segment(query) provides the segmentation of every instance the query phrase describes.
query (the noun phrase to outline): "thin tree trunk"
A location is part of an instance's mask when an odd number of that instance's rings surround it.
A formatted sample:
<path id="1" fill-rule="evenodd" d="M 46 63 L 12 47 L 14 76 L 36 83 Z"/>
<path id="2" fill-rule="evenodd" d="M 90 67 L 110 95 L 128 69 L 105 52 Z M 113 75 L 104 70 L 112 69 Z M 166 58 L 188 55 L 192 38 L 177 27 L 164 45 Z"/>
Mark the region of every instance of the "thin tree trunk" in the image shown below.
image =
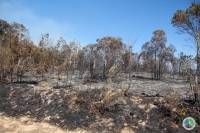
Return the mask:
<path id="1" fill-rule="evenodd" d="M 11 72 L 10 75 L 11 83 L 13 83 L 13 72 Z"/>
<path id="2" fill-rule="evenodd" d="M 156 50 L 155 52 L 155 60 L 154 64 L 155 62 L 154 67 L 154 78 L 155 80 L 157 75 L 156 70 Z"/>
<path id="3" fill-rule="evenodd" d="M 160 64 L 161 65 L 159 60 L 159 65 L 158 76 L 158 80 L 160 80 L 161 72 L 161 68 Z"/>
<path id="4" fill-rule="evenodd" d="M 196 56 L 197 65 L 196 76 L 200 76 L 200 59 L 199 46 L 199 40 L 197 40 L 197 58 Z"/>
<path id="5" fill-rule="evenodd" d="M 181 66 L 182 63 L 180 63 L 179 66 L 179 78 L 181 75 L 181 70 L 180 72 Z"/>

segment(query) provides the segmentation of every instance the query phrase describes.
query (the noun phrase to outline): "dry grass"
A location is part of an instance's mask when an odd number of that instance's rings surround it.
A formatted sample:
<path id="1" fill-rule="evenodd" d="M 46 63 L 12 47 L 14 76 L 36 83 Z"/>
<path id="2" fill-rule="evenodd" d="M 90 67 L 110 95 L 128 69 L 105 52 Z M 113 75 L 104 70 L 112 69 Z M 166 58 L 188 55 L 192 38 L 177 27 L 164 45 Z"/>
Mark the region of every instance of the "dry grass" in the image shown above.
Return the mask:
<path id="1" fill-rule="evenodd" d="M 119 104 L 126 104 L 126 102 L 125 98 L 121 93 L 121 91 L 112 89 L 105 89 L 105 88 L 101 90 L 101 95 L 100 93 L 99 100 L 97 101 L 92 101 L 92 102 L 89 108 L 90 108 L 90 112 L 93 113 L 100 112 L 102 115 L 105 111 L 109 111 L 111 112 L 115 110 L 116 109 L 115 106 Z"/>
<path id="2" fill-rule="evenodd" d="M 180 94 L 176 91 L 174 91 L 174 89 L 170 87 L 169 87 L 164 97 L 164 101 L 166 102 L 166 105 L 171 106 L 171 105 L 174 106 L 178 106 L 181 102 L 182 100 Z"/>

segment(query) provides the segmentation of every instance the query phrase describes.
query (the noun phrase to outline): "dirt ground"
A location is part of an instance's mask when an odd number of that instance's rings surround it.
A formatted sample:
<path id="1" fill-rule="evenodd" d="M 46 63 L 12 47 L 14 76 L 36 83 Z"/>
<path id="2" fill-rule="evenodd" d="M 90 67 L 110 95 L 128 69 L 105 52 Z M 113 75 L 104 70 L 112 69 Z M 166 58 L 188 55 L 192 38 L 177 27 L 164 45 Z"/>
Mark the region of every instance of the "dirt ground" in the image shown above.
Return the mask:
<path id="1" fill-rule="evenodd" d="M 38 84 L 25 83 L 19 84 L 5 84 L 0 87 L 0 132 L 4 133 L 50 133 L 71 133 L 69 132 L 78 133 L 103 133 L 166 133 L 200 133 L 200 121 L 199 108 L 194 109 L 190 99 L 189 98 L 190 94 L 188 92 L 189 87 L 185 81 L 181 79 L 169 77 L 161 81 L 151 80 L 148 74 L 141 74 L 133 76 L 130 87 L 129 96 L 119 96 L 120 98 L 116 100 L 113 100 L 111 94 L 108 101 L 103 107 L 100 102 L 102 91 L 105 91 L 101 88 L 106 88 L 106 92 L 111 89 L 113 94 L 118 94 L 121 86 L 128 83 L 123 73 L 114 78 L 112 84 L 106 85 L 106 82 L 87 83 L 84 80 L 74 76 L 71 81 L 72 85 L 71 87 L 54 87 L 57 82 L 55 75 L 49 75 L 48 80 L 39 82 Z M 186 131 L 182 126 L 182 120 L 188 116 L 193 117 L 196 122 L 196 127 L 191 131 Z M 61 86 L 64 86 L 64 78 L 57 83 Z M 99 104 L 102 106 L 97 106 Z"/>

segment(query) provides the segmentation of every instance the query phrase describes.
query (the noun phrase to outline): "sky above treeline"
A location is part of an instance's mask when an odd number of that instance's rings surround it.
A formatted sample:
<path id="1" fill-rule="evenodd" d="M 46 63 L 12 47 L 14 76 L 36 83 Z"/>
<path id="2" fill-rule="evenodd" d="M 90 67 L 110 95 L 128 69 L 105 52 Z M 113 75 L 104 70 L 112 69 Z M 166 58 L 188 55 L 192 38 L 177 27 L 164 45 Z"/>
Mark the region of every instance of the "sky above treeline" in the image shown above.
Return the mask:
<path id="1" fill-rule="evenodd" d="M 133 52 L 141 52 L 141 48 L 144 43 L 151 40 L 153 31 L 160 29 L 166 31 L 167 41 L 166 45 L 173 44 L 177 48 L 176 56 L 181 52 L 192 55 L 196 54 L 195 50 L 187 45 L 194 46 L 194 42 L 187 40 L 190 36 L 186 34 L 178 34 L 176 28 L 171 23 L 171 19 L 177 10 L 184 10 L 188 8 L 194 0 L 0 0 L 0 18 L 10 23 L 15 22 L 23 24 L 29 30 L 31 38 L 36 45 L 38 45 L 41 34 L 49 33 L 51 40 L 52 38 L 55 45 L 59 37 L 63 37 L 68 43 L 75 39 L 81 42 L 81 45 L 84 46 L 89 44 L 96 43 L 96 39 L 108 36 L 121 37 L 124 43 L 129 44 L 135 41 L 133 45 Z"/>

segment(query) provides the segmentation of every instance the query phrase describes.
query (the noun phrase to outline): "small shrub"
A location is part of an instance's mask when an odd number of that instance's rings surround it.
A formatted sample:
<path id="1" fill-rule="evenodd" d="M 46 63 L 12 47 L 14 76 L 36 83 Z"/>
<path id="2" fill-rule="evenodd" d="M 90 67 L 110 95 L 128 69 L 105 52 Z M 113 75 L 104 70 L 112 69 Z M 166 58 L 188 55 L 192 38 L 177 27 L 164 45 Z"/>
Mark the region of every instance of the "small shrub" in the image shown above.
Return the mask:
<path id="1" fill-rule="evenodd" d="M 119 93 L 121 92 L 113 89 L 102 88 L 99 100 L 100 101 L 92 102 L 89 108 L 91 113 L 100 112 L 102 114 L 104 114 L 105 111 L 114 111 L 116 107 L 115 105 L 120 104 L 125 104 L 124 101 L 125 103 L 124 97 Z"/>
<path id="2" fill-rule="evenodd" d="M 114 66 L 111 66 L 109 70 L 109 74 L 108 72 L 109 78 L 107 79 L 107 83 L 110 84 L 112 83 L 112 76 L 114 72 L 115 68 Z"/>
<path id="3" fill-rule="evenodd" d="M 110 78 L 108 78 L 107 81 L 108 84 L 111 84 L 112 83 L 112 79 Z"/>
<path id="4" fill-rule="evenodd" d="M 188 111 L 188 109 L 184 108 L 180 109 L 177 113 L 181 116 L 186 116 L 186 114 Z"/>
<path id="5" fill-rule="evenodd" d="M 110 66 L 109 73 L 110 74 L 112 74 L 114 72 L 115 68 L 113 65 L 111 68 Z"/>
<path id="6" fill-rule="evenodd" d="M 107 82 L 109 84 L 105 85 L 108 87 L 102 87 L 100 88 L 101 92 L 99 98 L 99 100 L 91 103 L 91 105 L 89 107 L 90 113 L 101 112 L 99 113 L 104 114 L 105 111 L 112 111 L 116 110 L 117 107 L 120 103 L 121 105 L 126 103 L 124 96 L 128 87 L 129 86 L 125 85 L 122 86 L 120 91 L 115 89 L 112 88 L 114 88 L 112 80 L 112 76 L 114 72 L 115 68 L 113 65 L 109 70 Z M 122 94 L 123 91 L 123 96 Z"/>
<path id="7" fill-rule="evenodd" d="M 188 62 L 185 67 L 185 72 L 187 76 L 188 74 L 189 78 L 190 90 L 193 94 L 193 99 L 196 105 L 194 106 L 200 106 L 200 88 L 198 82 L 198 77 L 197 76 L 193 76 L 190 70 L 190 66 Z"/>
<path id="8" fill-rule="evenodd" d="M 163 103 L 164 101 L 164 106 L 169 107 L 167 108 L 174 109 L 172 108 L 177 107 L 181 104 L 182 100 L 181 97 L 179 93 L 173 90 L 173 88 L 169 87 L 165 95 L 164 94 L 164 99 Z"/>
<path id="9" fill-rule="evenodd" d="M 125 93 L 128 88 L 128 85 L 122 85 L 121 90 L 123 95 Z"/>
<path id="10" fill-rule="evenodd" d="M 104 90 L 101 92 L 100 99 L 101 103 L 105 105 L 111 102 L 112 101 L 116 100 L 117 97 L 119 97 L 119 92 L 115 91 L 117 90 L 112 90 L 110 89 L 108 90 Z"/>

